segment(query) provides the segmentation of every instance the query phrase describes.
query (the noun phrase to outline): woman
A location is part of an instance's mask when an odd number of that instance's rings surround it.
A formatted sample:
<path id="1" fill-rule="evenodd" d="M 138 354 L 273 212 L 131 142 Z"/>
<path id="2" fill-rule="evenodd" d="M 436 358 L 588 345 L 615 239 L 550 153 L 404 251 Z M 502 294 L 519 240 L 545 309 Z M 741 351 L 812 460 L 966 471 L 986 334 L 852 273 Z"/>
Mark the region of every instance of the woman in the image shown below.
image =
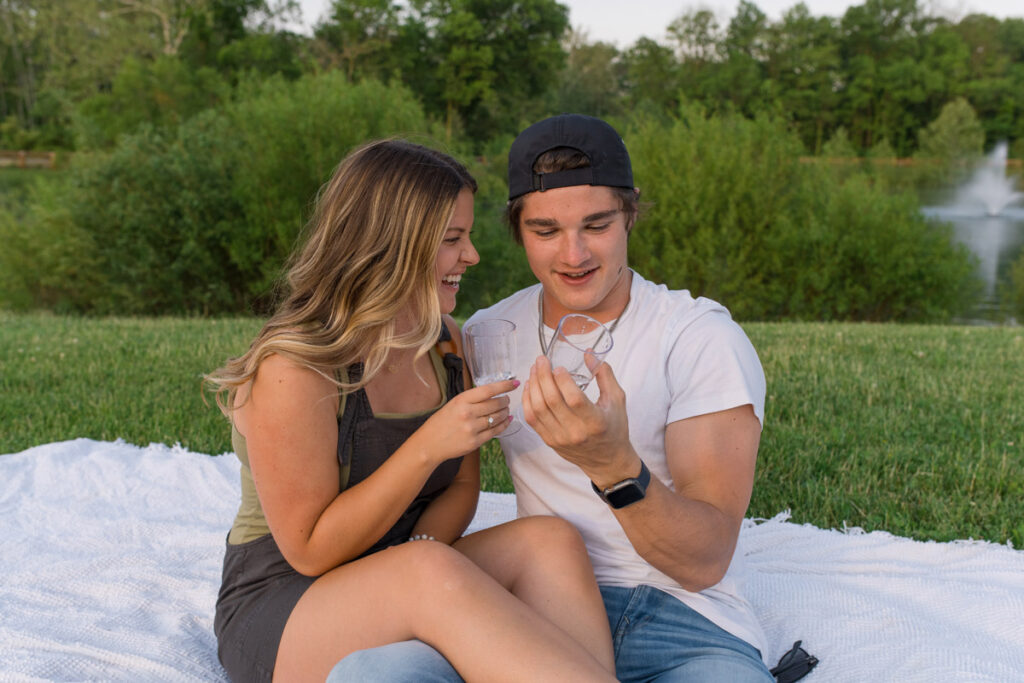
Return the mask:
<path id="1" fill-rule="evenodd" d="M 283 302 L 244 355 L 208 377 L 232 420 L 234 449 L 242 461 L 242 504 L 228 539 L 215 622 L 219 658 L 234 681 L 323 680 L 336 662 L 352 651 L 415 638 L 436 647 L 469 680 L 613 680 L 614 665 L 608 623 L 582 540 L 571 526 L 550 516 L 524 519 L 459 538 L 474 514 L 479 488 L 479 447 L 508 425 L 508 399 L 499 395 L 518 386 L 512 379 L 462 391 L 459 331 L 451 317 L 462 273 L 480 260 L 470 240 L 476 182 L 456 160 L 418 145 L 394 140 L 368 144 L 345 158 L 321 194 L 307 243 L 292 258 Z"/>

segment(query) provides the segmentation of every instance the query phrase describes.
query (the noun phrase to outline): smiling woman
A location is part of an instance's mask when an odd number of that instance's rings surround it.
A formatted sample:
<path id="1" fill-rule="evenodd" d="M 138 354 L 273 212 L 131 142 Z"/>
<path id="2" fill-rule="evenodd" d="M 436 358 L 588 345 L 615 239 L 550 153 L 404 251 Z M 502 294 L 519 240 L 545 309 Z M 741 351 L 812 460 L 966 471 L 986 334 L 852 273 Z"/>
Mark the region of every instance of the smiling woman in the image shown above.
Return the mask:
<path id="1" fill-rule="evenodd" d="M 454 310 L 462 276 L 467 268 L 479 263 L 479 257 L 469 238 L 474 218 L 473 207 L 473 192 L 465 187 L 457 196 L 451 220 L 444 234 L 437 256 L 436 270 L 439 278 L 439 290 L 441 313 L 450 315 Z"/>
<path id="2" fill-rule="evenodd" d="M 522 520 L 465 536 L 480 490 L 479 446 L 507 429 L 508 393 L 519 384 L 508 379 L 466 389 L 458 328 L 451 316 L 463 273 L 480 259 L 471 241 L 475 179 L 452 157 L 399 139 L 364 144 L 343 160 L 320 195 L 307 240 L 291 258 L 284 299 L 245 353 L 207 377 L 232 425 L 232 444 L 240 462 L 241 505 L 228 537 L 214 627 L 220 660 L 233 680 L 322 679 L 349 652 L 416 638 L 434 645 L 465 678 L 493 679 L 496 674 L 531 680 L 612 680 L 611 638 L 593 572 L 578 531 L 554 517 Z"/>

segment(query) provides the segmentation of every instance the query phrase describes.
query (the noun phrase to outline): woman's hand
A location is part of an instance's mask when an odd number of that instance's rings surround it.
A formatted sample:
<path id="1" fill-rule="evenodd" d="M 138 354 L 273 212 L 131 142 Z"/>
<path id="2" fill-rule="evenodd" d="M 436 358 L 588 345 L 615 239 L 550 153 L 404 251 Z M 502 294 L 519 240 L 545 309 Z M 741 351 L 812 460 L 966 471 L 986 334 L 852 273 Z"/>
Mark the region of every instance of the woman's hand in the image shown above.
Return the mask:
<path id="1" fill-rule="evenodd" d="M 452 399 L 420 427 L 410 439 L 417 442 L 418 449 L 431 463 L 438 464 L 449 459 L 458 457 L 475 450 L 487 441 L 504 431 L 509 422 L 509 398 L 503 395 L 519 386 L 518 380 L 503 380 L 465 390 Z"/>

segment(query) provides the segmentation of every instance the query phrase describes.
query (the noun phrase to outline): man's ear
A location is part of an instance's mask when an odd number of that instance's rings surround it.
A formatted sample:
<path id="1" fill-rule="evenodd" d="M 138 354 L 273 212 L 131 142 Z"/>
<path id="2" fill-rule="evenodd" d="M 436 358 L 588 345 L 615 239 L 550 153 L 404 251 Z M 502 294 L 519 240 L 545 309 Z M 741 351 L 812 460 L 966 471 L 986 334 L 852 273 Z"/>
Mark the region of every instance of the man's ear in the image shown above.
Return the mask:
<path id="1" fill-rule="evenodd" d="M 631 235 L 633 229 L 637 219 L 638 215 L 638 211 L 634 211 L 627 214 L 625 227 L 627 236 Z"/>
<path id="2" fill-rule="evenodd" d="M 634 210 L 627 218 L 626 227 L 627 236 L 631 235 L 631 233 L 637 219 L 638 214 L 638 210 Z M 641 193 L 640 187 L 634 187 L 633 190 L 636 200 L 639 201 Z"/>

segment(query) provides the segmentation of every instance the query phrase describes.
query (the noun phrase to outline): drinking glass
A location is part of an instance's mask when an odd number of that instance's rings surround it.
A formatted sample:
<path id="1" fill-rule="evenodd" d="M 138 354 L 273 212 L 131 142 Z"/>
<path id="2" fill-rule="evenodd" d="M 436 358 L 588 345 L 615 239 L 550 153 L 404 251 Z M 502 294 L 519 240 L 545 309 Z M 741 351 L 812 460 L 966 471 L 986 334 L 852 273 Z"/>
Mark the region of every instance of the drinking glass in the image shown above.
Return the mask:
<path id="1" fill-rule="evenodd" d="M 581 314 L 569 314 L 561 318 L 546 353 L 552 367 L 564 367 L 581 390 L 585 390 L 593 378 L 594 374 L 613 346 L 612 334 L 604 324 L 588 316 Z"/>
<path id="2" fill-rule="evenodd" d="M 468 363 L 476 385 L 481 385 L 514 378 L 514 364 L 516 357 L 516 340 L 515 335 L 516 325 L 511 321 L 500 319 L 489 319 L 470 324 L 464 328 L 463 335 Z M 516 419 L 498 436 L 507 436 L 518 432 L 520 425 Z M 512 407 L 510 403 L 509 410 L 511 415 Z"/>

